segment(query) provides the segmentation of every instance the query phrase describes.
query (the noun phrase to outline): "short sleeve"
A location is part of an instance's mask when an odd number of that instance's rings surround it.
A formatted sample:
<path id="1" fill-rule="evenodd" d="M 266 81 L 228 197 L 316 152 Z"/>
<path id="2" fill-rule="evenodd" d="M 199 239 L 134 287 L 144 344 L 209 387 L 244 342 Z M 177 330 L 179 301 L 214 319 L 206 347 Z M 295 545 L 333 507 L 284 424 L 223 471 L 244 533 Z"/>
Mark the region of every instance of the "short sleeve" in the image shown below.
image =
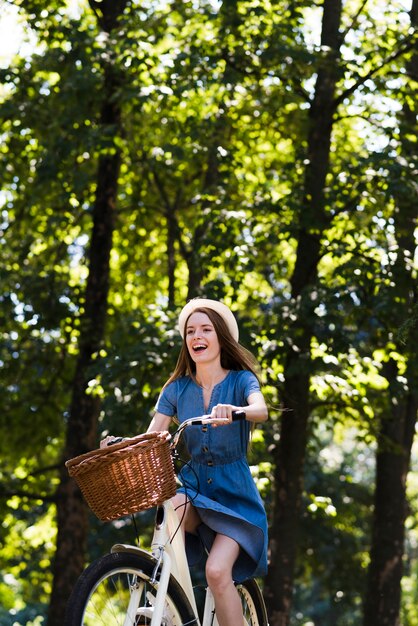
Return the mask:
<path id="1" fill-rule="evenodd" d="M 260 385 L 256 376 L 252 372 L 248 371 L 244 371 L 241 376 L 242 392 L 244 398 L 247 402 L 249 396 L 253 393 L 261 393 Z"/>
<path id="2" fill-rule="evenodd" d="M 156 404 L 155 409 L 158 412 L 168 416 L 172 417 L 177 414 L 177 397 L 176 380 L 162 390 Z"/>

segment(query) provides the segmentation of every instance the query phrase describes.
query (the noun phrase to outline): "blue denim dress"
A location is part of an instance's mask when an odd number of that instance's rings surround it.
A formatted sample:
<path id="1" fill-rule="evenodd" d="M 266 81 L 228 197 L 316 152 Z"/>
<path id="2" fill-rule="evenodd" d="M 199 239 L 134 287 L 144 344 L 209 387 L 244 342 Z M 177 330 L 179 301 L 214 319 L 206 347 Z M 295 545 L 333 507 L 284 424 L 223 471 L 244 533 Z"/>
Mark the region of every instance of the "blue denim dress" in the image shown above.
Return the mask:
<path id="1" fill-rule="evenodd" d="M 267 568 L 267 520 L 264 506 L 251 474 L 246 455 L 250 432 L 250 422 L 238 421 L 225 426 L 215 427 L 209 425 L 189 426 L 183 434 L 191 460 L 183 468 L 179 476 L 183 486 L 179 491 L 186 494 L 196 508 L 202 521 L 199 533 L 209 547 L 216 533 L 221 533 L 234 539 L 241 547 L 240 554 L 233 568 L 234 581 L 240 582 L 248 578 L 265 575 Z M 224 380 L 214 387 L 208 410 L 204 410 L 203 389 L 187 376 L 170 383 L 161 393 L 156 406 L 157 411 L 172 418 L 175 414 L 179 421 L 209 413 L 217 403 L 246 406 L 249 394 L 261 391 L 256 377 L 250 371 L 230 371 Z M 197 543 L 187 536 L 188 554 L 192 562 L 198 558 Z"/>

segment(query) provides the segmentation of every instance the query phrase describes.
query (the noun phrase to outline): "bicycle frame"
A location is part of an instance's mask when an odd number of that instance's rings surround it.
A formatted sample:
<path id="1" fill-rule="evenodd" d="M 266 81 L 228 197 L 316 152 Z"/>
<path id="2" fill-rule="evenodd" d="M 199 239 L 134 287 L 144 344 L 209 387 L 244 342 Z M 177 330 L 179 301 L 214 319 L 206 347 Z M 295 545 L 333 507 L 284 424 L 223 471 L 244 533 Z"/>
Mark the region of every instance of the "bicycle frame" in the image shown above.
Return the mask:
<path id="1" fill-rule="evenodd" d="M 159 572 L 158 590 L 152 614 L 151 626 L 160 626 L 163 615 L 164 605 L 169 580 L 172 575 L 180 584 L 191 606 L 196 617 L 196 626 L 219 626 L 214 611 L 214 598 L 209 588 L 207 586 L 202 624 L 200 621 L 187 560 L 183 538 L 180 528 L 180 521 L 171 501 L 167 501 L 157 507 L 155 526 L 150 552 L 135 546 L 126 544 L 116 544 L 112 547 L 111 552 L 122 552 L 141 553 L 154 558 L 155 562 L 154 579 Z M 132 593 L 129 608 L 135 609 L 127 613 L 134 614 L 138 606 L 134 606 L 136 595 Z"/>

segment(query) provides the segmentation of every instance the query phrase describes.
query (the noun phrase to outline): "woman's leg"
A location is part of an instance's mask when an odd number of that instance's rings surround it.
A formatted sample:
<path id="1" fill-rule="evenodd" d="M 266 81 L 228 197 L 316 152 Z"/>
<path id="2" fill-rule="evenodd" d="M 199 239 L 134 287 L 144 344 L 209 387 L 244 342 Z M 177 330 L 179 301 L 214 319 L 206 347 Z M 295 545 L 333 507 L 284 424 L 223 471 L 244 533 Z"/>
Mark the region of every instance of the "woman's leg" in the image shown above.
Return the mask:
<path id="1" fill-rule="evenodd" d="M 185 532 L 196 533 L 196 528 L 201 524 L 201 520 L 196 510 L 187 498 L 185 494 L 181 493 L 177 493 L 171 500 L 178 516 L 182 526 L 183 536 Z"/>
<path id="2" fill-rule="evenodd" d="M 243 626 L 243 617 L 241 604 L 239 596 L 232 579 L 232 568 L 239 554 L 240 547 L 234 540 L 224 535 L 217 534 L 207 560 L 206 569 L 206 578 L 215 600 L 216 614 L 220 626 Z"/>

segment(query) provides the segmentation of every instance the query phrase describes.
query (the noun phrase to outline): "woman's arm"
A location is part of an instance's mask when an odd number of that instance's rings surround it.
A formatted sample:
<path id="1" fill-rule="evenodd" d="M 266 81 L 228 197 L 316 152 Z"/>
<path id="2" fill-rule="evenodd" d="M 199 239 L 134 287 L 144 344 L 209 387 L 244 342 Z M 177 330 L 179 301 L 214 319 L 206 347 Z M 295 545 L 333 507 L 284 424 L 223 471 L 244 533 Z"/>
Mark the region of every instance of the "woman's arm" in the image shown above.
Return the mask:
<path id="1" fill-rule="evenodd" d="M 248 407 L 242 407 L 246 414 L 246 419 L 253 422 L 265 422 L 268 418 L 268 410 L 263 394 L 260 392 L 254 392 L 247 397 Z"/>
<path id="2" fill-rule="evenodd" d="M 161 413 L 156 412 L 153 417 L 149 426 L 146 432 L 153 432 L 157 431 L 159 432 L 164 431 L 168 431 L 170 423 L 172 418 Z M 100 441 L 100 448 L 107 447 L 105 446 L 111 445 L 114 440 L 120 438 L 110 435 Z"/>
<path id="3" fill-rule="evenodd" d="M 168 431 L 170 423 L 172 419 L 171 417 L 157 411 L 154 415 L 146 432 L 160 431 L 158 432 L 164 431 Z"/>
<path id="4" fill-rule="evenodd" d="M 262 392 L 252 392 L 247 399 L 248 405 L 240 407 L 228 404 L 219 404 L 214 407 L 211 413 L 211 417 L 221 418 L 225 419 L 232 420 L 232 413 L 235 411 L 241 410 L 245 411 L 247 420 L 253 422 L 263 422 L 267 420 L 268 416 L 268 410 Z"/>

